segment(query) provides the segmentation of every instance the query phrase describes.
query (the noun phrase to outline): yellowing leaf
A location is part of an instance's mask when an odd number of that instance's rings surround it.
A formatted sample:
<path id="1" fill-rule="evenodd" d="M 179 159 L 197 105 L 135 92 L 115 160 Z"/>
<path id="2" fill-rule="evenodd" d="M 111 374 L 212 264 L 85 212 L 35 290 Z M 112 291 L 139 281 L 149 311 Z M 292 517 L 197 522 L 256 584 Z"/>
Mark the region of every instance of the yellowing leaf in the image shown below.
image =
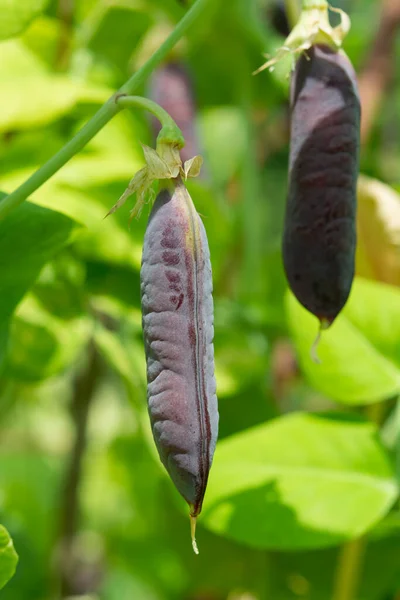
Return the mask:
<path id="1" fill-rule="evenodd" d="M 400 195 L 389 186 L 377 180 L 361 175 L 358 182 L 358 215 L 357 224 L 358 244 L 356 262 L 356 271 L 358 275 L 372 279 L 400 286 Z"/>

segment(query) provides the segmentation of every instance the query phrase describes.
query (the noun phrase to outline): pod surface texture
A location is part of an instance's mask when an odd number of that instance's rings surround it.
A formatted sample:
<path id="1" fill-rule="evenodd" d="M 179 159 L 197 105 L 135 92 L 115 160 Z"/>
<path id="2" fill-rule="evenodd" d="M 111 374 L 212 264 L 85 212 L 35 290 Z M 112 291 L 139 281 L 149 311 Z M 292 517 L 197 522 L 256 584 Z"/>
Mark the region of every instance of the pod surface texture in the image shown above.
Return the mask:
<path id="1" fill-rule="evenodd" d="M 359 166 L 360 128 L 360 106 L 356 76 L 350 61 L 344 53 L 334 51 L 325 45 L 317 45 L 304 52 L 297 62 L 291 84 L 291 123 L 289 173 L 289 185 L 283 242 L 283 257 L 286 274 L 293 293 L 306 308 L 320 319 L 332 322 L 343 307 L 349 295 L 354 275 L 356 240 L 356 190 Z"/>
<path id="2" fill-rule="evenodd" d="M 201 509 L 218 433 L 218 411 L 214 373 L 212 277 L 208 242 L 203 224 L 184 185 L 179 182 L 172 195 L 167 191 L 161 192 L 155 201 L 145 235 L 142 258 L 141 283 L 143 326 L 147 367 L 148 395 L 148 407 L 154 438 L 161 460 L 178 490 L 191 507 L 191 514 L 197 517 Z"/>

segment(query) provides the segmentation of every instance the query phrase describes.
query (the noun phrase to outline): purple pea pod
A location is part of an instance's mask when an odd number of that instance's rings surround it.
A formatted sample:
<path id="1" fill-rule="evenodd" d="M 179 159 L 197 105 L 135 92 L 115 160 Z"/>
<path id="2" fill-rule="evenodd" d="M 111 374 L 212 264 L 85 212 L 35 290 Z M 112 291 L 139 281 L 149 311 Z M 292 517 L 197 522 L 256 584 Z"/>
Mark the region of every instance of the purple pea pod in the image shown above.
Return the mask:
<path id="1" fill-rule="evenodd" d="M 212 277 L 208 244 L 204 226 L 182 181 L 174 180 L 175 186 L 173 194 L 165 190 L 158 195 L 151 213 L 144 240 L 141 274 L 142 316 L 147 365 L 148 407 L 154 439 L 162 462 L 178 490 L 190 506 L 193 546 L 197 553 L 194 536 L 196 517 L 200 514 L 218 434 L 218 411 L 214 373 Z"/>
<path id="2" fill-rule="evenodd" d="M 336 51 L 325 45 L 315 45 L 301 55 L 297 63 L 292 77 L 291 94 L 291 128 L 289 174 L 289 190 L 286 210 L 283 249 L 284 266 L 291 289 L 301 304 L 320 319 L 322 329 L 330 326 L 348 299 L 354 275 L 356 240 L 356 189 L 359 165 L 360 129 L 360 104 L 356 76 L 350 61 L 342 51 Z"/>

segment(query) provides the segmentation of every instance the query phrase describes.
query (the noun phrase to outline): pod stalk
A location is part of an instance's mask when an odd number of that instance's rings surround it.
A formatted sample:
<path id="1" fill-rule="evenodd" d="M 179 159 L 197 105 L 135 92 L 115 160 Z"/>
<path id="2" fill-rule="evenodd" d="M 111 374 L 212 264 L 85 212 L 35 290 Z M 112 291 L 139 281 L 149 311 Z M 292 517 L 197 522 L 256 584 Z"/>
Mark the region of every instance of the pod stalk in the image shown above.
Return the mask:
<path id="1" fill-rule="evenodd" d="M 195 535 L 196 533 L 197 517 L 195 516 L 190 515 L 191 536 L 193 552 L 197 555 L 199 555 L 199 552 L 197 544 Z"/>
<path id="2" fill-rule="evenodd" d="M 320 319 L 319 329 L 316 337 L 312 345 L 310 350 L 310 354 L 312 361 L 316 364 L 322 364 L 322 362 L 318 355 L 318 348 L 322 335 L 323 331 L 329 328 L 332 322 L 327 319 Z"/>
<path id="3" fill-rule="evenodd" d="M 273 71 L 276 64 L 290 54 L 293 58 L 317 44 L 322 44 L 328 46 L 337 52 L 341 47 L 344 39 L 350 29 L 351 25 L 349 16 L 344 11 L 329 6 L 325 0 L 303 0 L 302 9 L 297 23 L 292 30 L 282 46 L 278 49 L 273 57 L 266 55 L 267 61 L 252 74 L 257 74 L 266 69 Z M 339 14 L 341 20 L 339 25 L 335 27 L 331 26 L 329 20 L 329 10 Z"/>

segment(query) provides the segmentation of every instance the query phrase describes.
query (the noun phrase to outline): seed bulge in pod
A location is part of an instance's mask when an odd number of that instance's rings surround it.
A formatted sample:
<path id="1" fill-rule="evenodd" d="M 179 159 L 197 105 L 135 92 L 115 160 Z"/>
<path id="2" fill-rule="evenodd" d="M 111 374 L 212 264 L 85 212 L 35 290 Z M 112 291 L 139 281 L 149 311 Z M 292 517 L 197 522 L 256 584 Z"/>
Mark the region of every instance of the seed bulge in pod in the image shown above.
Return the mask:
<path id="1" fill-rule="evenodd" d="M 173 194 L 166 190 L 159 194 L 152 209 L 144 240 L 141 274 L 142 316 L 147 368 L 147 387 L 148 407 L 154 439 L 162 462 L 178 490 L 190 506 L 193 546 L 197 550 L 194 538 L 195 521 L 201 510 L 218 433 L 218 412 L 214 371 L 212 278 L 209 249 L 204 226 L 182 181 L 177 179 Z"/>

